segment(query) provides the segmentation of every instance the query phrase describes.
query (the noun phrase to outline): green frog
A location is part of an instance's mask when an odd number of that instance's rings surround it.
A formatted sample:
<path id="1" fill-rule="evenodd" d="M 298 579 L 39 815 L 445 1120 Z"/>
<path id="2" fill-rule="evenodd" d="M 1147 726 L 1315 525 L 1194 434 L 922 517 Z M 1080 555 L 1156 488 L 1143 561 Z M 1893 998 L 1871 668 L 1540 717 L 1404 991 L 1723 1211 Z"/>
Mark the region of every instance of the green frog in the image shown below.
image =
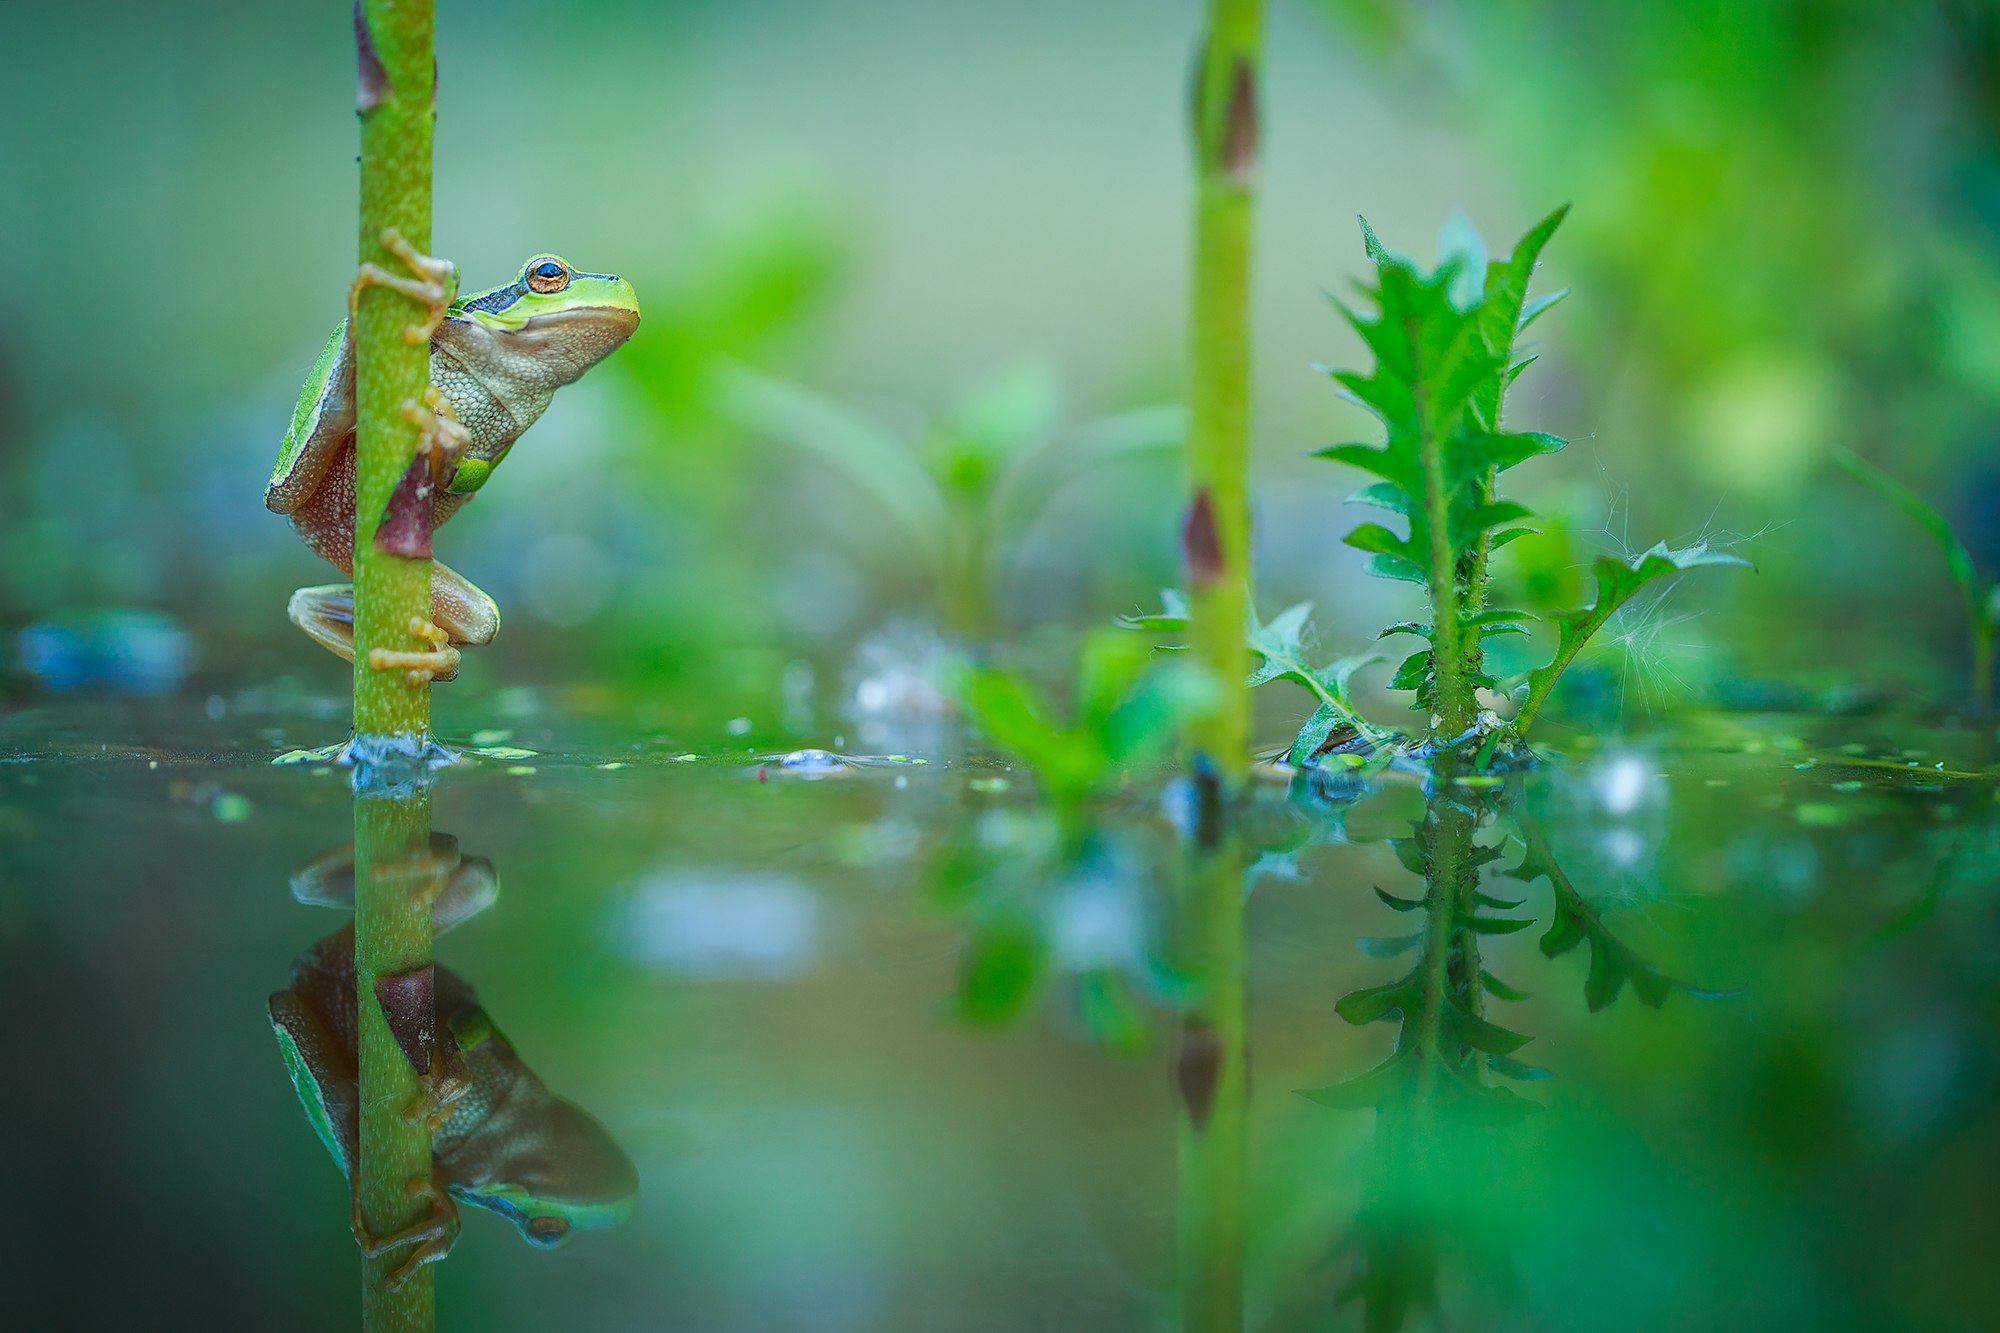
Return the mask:
<path id="1" fill-rule="evenodd" d="M 351 577 L 356 522 L 354 309 L 366 285 L 388 286 L 424 304 L 428 318 L 403 332 L 409 342 L 428 341 L 430 386 L 423 403 L 405 402 L 401 410 L 419 426 L 418 456 L 377 531 L 376 544 L 397 554 L 429 556 L 429 530 L 445 522 L 481 488 L 521 434 L 541 416 L 558 388 L 574 382 L 631 336 L 641 318 L 633 287 L 619 276 L 581 272 L 555 254 L 530 257 L 512 283 L 460 300 L 456 265 L 419 252 L 392 229 L 381 240 L 415 275 L 407 277 L 364 263 L 349 291 L 349 318 L 335 329 L 306 380 L 265 493 L 267 508 L 287 516 L 306 545 Z M 488 644 L 500 628 L 499 610 L 488 595 L 441 562 L 432 564 L 432 623 L 414 622 L 411 631 L 433 645 L 426 653 L 372 651 L 370 666 L 408 671 L 411 685 L 455 677 L 460 646 Z M 354 660 L 352 584 L 300 588 L 290 599 L 289 617 L 313 639 L 349 661 Z M 388 521 L 398 510 L 427 509 L 417 521 L 398 525 Z"/>
<path id="2" fill-rule="evenodd" d="M 555 1095 L 524 1062 L 478 1001 L 472 987 L 443 966 L 426 969 L 434 1019 L 423 1025 L 442 1091 L 406 1115 L 428 1115 L 433 1127 L 433 1177 L 409 1182 L 411 1195 L 430 1199 L 429 1215 L 401 1233 L 373 1237 L 363 1227 L 357 1200 L 351 1214 L 355 1239 L 371 1257 L 413 1246 L 386 1284 L 397 1289 L 422 1265 L 445 1258 L 459 1234 L 458 1201 L 490 1209 L 514 1222 L 527 1242 L 541 1249 L 559 1245 L 575 1231 L 616 1225 L 631 1215 L 637 1195 L 637 1169 L 597 1120 L 576 1105 Z M 352 1184 L 358 1155 L 357 982 L 353 926 L 348 925 L 319 941 L 294 964 L 290 987 L 269 997 L 269 1015 L 294 1085 L 316 1134 Z M 462 876 L 475 881 L 491 875 L 490 864 L 467 866 Z M 442 853 L 456 861 L 455 844 Z"/>

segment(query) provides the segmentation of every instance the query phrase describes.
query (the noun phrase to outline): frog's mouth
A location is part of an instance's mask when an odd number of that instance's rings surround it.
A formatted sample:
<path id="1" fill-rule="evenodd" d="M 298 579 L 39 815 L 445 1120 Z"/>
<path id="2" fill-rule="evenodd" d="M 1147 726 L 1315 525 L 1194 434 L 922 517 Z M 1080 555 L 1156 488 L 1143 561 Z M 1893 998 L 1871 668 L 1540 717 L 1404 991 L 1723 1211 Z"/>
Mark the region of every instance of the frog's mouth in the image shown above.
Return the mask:
<path id="1" fill-rule="evenodd" d="M 561 351 L 590 364 L 613 351 L 630 337 L 639 323 L 639 312 L 626 308 L 608 306 L 604 307 L 577 307 L 534 315 L 517 328 L 498 331 L 526 349 L 535 349 L 544 344 L 559 343 Z"/>
<path id="2" fill-rule="evenodd" d="M 521 326 L 511 331 L 518 335 L 531 335 L 574 325 L 598 325 L 615 332 L 621 341 L 631 335 L 640 321 L 639 311 L 630 308 L 613 306 L 577 306 L 530 316 Z"/>

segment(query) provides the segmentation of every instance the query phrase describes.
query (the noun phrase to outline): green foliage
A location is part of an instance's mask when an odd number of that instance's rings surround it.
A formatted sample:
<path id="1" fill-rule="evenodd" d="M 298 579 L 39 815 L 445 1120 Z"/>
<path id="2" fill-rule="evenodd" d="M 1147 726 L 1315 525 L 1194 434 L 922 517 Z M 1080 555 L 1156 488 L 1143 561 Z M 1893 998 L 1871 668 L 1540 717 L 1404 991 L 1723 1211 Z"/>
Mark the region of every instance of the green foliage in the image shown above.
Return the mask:
<path id="1" fill-rule="evenodd" d="M 1371 722 L 1354 709 L 1349 696 L 1349 683 L 1355 672 L 1382 659 L 1373 655 L 1345 657 L 1320 666 L 1309 665 L 1306 640 L 1312 603 L 1299 603 L 1278 614 L 1269 624 L 1260 623 L 1253 606 L 1246 606 L 1245 643 L 1261 660 L 1245 683 L 1251 689 L 1283 678 L 1305 687 L 1317 700 L 1316 710 L 1299 731 L 1288 753 L 1287 763 L 1300 767 L 1337 732 L 1346 730 L 1378 747 L 1392 740 L 1394 733 Z M 1159 632 L 1183 632 L 1190 624 L 1187 598 L 1176 589 L 1162 589 L 1162 610 L 1153 614 L 1117 617 L 1119 628 Z"/>
<path id="2" fill-rule="evenodd" d="M 994 743 L 1025 762 L 1061 819 L 1071 823 L 1084 802 L 1122 782 L 1121 767 L 1156 759 L 1170 745 L 1179 722 L 1215 701 L 1216 688 L 1203 674 L 1176 663 L 1155 667 L 1149 647 L 1131 636 L 1107 628 L 1087 636 L 1080 652 L 1073 721 L 1062 720 L 1033 682 L 1015 672 L 993 667 L 969 670 L 961 686 L 961 699 L 973 719 Z"/>
<path id="3" fill-rule="evenodd" d="M 1123 459 L 1160 455 L 1180 445 L 1186 432 L 1186 413 L 1177 404 L 1140 408 L 1066 431 L 1058 429 L 1063 399 L 1053 374 L 1034 364 L 1016 367 L 977 386 L 917 440 L 902 439 L 852 409 L 799 386 L 741 365 L 723 364 L 713 378 L 717 410 L 744 429 L 809 452 L 852 478 L 891 517 L 936 583 L 949 627 L 975 636 L 991 630 L 990 583 L 998 559 L 1062 489 L 1092 470 Z"/>
<path id="4" fill-rule="evenodd" d="M 2000 628 L 2000 585 L 1979 573 L 1968 550 L 1943 515 L 1916 493 L 1877 466 L 1846 448 L 1836 447 L 1833 457 L 1841 468 L 1917 523 L 1941 550 L 1953 581 L 1958 585 L 1965 604 L 1973 650 L 1971 690 L 1983 713 L 1991 711 L 1996 628 Z"/>
<path id="5" fill-rule="evenodd" d="M 1547 876 L 1555 894 L 1554 919 L 1539 943 L 1542 954 L 1553 959 L 1588 939 L 1591 947 L 1591 966 L 1585 986 L 1585 998 L 1590 1012 L 1597 1012 L 1611 1003 L 1628 980 L 1643 1004 L 1659 1009 L 1673 989 L 1704 996 L 1718 996 L 1726 992 L 1702 991 L 1667 976 L 1610 932 L 1597 910 L 1574 889 L 1538 836 L 1530 829 L 1527 851 L 1519 865 L 1502 873 L 1526 883 Z"/>
<path id="6" fill-rule="evenodd" d="M 1672 550 L 1661 543 L 1633 558 L 1602 557 L 1594 564 L 1598 598 L 1592 607 L 1554 616 L 1560 636 L 1556 655 L 1550 662 L 1529 675 L 1527 697 L 1515 721 L 1518 729 L 1525 732 L 1566 668 L 1600 627 L 1641 589 L 1658 578 L 1701 566 L 1730 565 L 1755 568 L 1745 558 L 1700 544 Z"/>
<path id="7" fill-rule="evenodd" d="M 962 959 L 960 979 L 954 995 L 953 1006 L 959 1019 L 973 1025 L 998 1026 L 1014 1020 L 1025 1010 L 1038 985 L 1047 963 L 1046 941 L 1034 922 L 1012 914 L 981 924 Z"/>
<path id="8" fill-rule="evenodd" d="M 1364 523 L 1348 534 L 1347 543 L 1370 554 L 1371 573 L 1424 586 L 1433 610 L 1432 624 L 1397 627 L 1430 638 L 1432 647 L 1399 670 L 1394 687 L 1417 690 L 1420 706 L 1439 715 L 1448 733 L 1457 734 L 1473 721 L 1472 689 L 1488 681 L 1479 670 L 1479 642 L 1520 614 L 1484 612 L 1486 566 L 1492 548 L 1526 532 L 1527 508 L 1494 495 L 1497 475 L 1528 458 L 1564 447 L 1560 438 L 1533 432 L 1505 432 L 1500 424 L 1506 388 L 1532 359 L 1515 356 L 1514 340 L 1555 298 L 1526 303 L 1527 284 L 1540 253 L 1568 210 L 1559 208 L 1528 233 L 1504 262 L 1490 265 L 1470 227 L 1447 228 L 1446 255 L 1429 274 L 1383 246 L 1363 221 L 1366 249 L 1377 270 L 1375 286 L 1362 288 L 1376 308 L 1372 316 L 1338 305 L 1377 360 L 1372 372 L 1328 371 L 1347 397 L 1376 416 L 1386 430 L 1385 444 L 1339 444 L 1318 453 L 1381 478 L 1351 497 L 1405 519 L 1406 537 L 1381 523 Z"/>

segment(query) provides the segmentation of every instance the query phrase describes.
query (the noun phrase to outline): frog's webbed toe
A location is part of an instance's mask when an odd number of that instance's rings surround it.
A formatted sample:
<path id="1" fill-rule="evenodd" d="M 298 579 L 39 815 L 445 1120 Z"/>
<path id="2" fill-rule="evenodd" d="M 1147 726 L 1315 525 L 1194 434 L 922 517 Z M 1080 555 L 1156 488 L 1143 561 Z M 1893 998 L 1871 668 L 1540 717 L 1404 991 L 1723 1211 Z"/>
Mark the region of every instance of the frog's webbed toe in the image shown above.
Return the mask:
<path id="1" fill-rule="evenodd" d="M 379 1258 L 405 1245 L 415 1244 L 416 1249 L 384 1279 L 384 1289 L 398 1291 L 422 1266 L 440 1261 L 448 1255 L 456 1240 L 460 1226 L 457 1206 L 447 1190 L 429 1178 L 418 1177 L 406 1181 L 406 1192 L 413 1198 L 427 1198 L 431 1204 L 428 1215 L 410 1226 L 385 1236 L 375 1236 L 367 1230 L 361 1213 L 358 1192 L 353 1195 L 351 1207 L 351 1225 L 354 1237 L 365 1258 Z"/>
<path id="2" fill-rule="evenodd" d="M 353 629 L 353 587 L 350 583 L 302 588 L 293 593 L 288 606 L 288 617 L 317 642 L 349 662 L 354 660 Z"/>
<path id="3" fill-rule="evenodd" d="M 405 277 L 392 273 L 371 262 L 361 264 L 349 292 L 350 325 L 356 320 L 359 295 L 367 285 L 380 285 L 399 292 L 425 305 L 428 313 L 423 323 L 406 326 L 402 335 L 410 343 L 427 342 L 435 332 L 457 294 L 458 270 L 453 262 L 424 254 L 408 243 L 394 227 L 380 233 L 380 243 L 409 267 L 416 277 Z"/>

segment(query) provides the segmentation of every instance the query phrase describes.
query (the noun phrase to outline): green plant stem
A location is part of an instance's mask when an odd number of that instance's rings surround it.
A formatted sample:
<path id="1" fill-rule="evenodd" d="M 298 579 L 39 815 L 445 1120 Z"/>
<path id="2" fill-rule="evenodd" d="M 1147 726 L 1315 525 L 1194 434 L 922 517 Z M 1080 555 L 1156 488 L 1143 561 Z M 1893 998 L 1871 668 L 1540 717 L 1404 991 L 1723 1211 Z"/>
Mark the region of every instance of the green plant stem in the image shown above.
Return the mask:
<path id="1" fill-rule="evenodd" d="M 428 383 L 428 345 L 406 340 L 403 330 L 423 317 L 409 296 L 372 284 L 361 290 L 353 328 L 357 362 L 354 724 L 361 736 L 429 735 L 429 685 L 411 686 L 404 672 L 369 668 L 370 649 L 421 651 L 431 646 L 410 633 L 410 621 L 430 619 L 431 561 L 380 553 L 372 540 L 378 521 L 415 454 L 417 429 L 401 412 L 404 402 L 422 402 Z M 429 849 L 429 796 L 423 789 L 394 801 L 364 794 L 355 804 L 359 1088 L 362 1106 L 356 1188 L 364 1225 L 375 1236 L 399 1231 L 428 1213 L 428 1202 L 408 1196 L 407 1183 L 431 1175 L 431 1136 L 424 1124 L 408 1124 L 401 1113 L 418 1092 L 414 1071 L 390 1032 L 372 988 L 376 976 L 423 967 L 431 962 L 431 911 L 413 893 L 409 875 L 394 873 Z M 400 273 L 404 263 L 380 244 L 385 229 L 393 228 L 421 252 L 430 250 L 435 71 L 433 0 L 363 0 L 356 35 L 361 79 L 360 259 Z M 409 1255 L 406 1248 L 363 1263 L 363 1327 L 370 1333 L 423 1333 L 435 1327 L 433 1267 L 422 1267 L 396 1292 L 385 1290 L 384 1278 Z"/>
<path id="2" fill-rule="evenodd" d="M 1447 796 L 1432 797 L 1420 835 L 1425 845 L 1427 873 L 1426 910 L 1428 915 L 1416 1037 L 1418 1046 L 1417 1091 L 1420 1117 L 1428 1117 L 1438 1079 L 1443 1008 L 1448 1001 L 1450 953 L 1457 916 L 1459 867 L 1464 863 L 1470 842 L 1472 816 Z M 1436 774 L 1439 792 L 1450 790 L 1450 764 Z"/>
<path id="3" fill-rule="evenodd" d="M 424 651 L 432 645 L 409 633 L 411 619 L 430 620 L 431 562 L 380 553 L 372 540 L 377 523 L 416 452 L 417 427 L 401 413 L 404 402 L 422 402 L 428 383 L 428 345 L 406 341 L 403 331 L 425 313 L 412 298 L 377 284 L 361 289 L 353 331 L 357 365 L 356 513 L 354 559 L 354 723 L 361 734 L 429 734 L 429 687 L 409 685 L 403 671 L 370 669 L 369 650 Z M 359 258 L 394 273 L 408 274 L 404 262 L 381 246 L 383 230 L 393 228 L 420 252 L 430 248 L 435 65 L 432 0 L 365 0 L 361 14 L 382 74 L 379 102 L 366 107 L 370 81 L 364 73 L 361 121 Z M 365 46 L 359 54 L 365 68 L 369 58 Z"/>
<path id="4" fill-rule="evenodd" d="M 428 899 L 419 895 L 430 841 L 430 796 L 421 786 L 416 793 L 397 799 L 361 797 L 354 805 L 356 938 L 358 997 L 358 1070 L 361 1099 L 359 1164 L 356 1188 L 364 1222 L 371 1235 L 389 1235 L 429 1215 L 427 1202 L 409 1197 L 406 1182 L 432 1175 L 432 1136 L 423 1123 L 407 1124 L 402 1112 L 420 1093 L 414 1069 L 391 1032 L 374 991 L 375 978 L 426 966 L 432 959 L 432 924 Z M 363 1263 L 363 1327 L 366 1333 L 425 1333 L 434 1328 L 433 1265 L 420 1268 L 397 1292 L 386 1291 L 383 1279 L 410 1255 L 409 1246 Z"/>
<path id="5" fill-rule="evenodd" d="M 1442 441 L 1428 429 L 1420 446 L 1425 486 L 1424 501 L 1430 517 L 1428 589 L 1433 609 L 1432 657 L 1435 686 L 1434 701 L 1443 735 L 1457 737 L 1471 725 L 1474 713 L 1462 644 L 1456 566 L 1448 528 L 1449 494 L 1446 483 Z M 1420 401 L 1418 409 L 1420 420 L 1426 410 Z"/>
<path id="6" fill-rule="evenodd" d="M 1184 1099 L 1179 1119 L 1178 1285 L 1182 1327 L 1188 1333 L 1237 1333 L 1243 1322 L 1242 1256 L 1244 1237 L 1243 1188 L 1247 1110 L 1246 1026 L 1243 943 L 1243 870 L 1241 854 L 1225 845 L 1198 864 L 1192 891 L 1192 931 L 1201 953 L 1201 993 L 1186 1019 L 1188 1033 L 1198 1033 L 1216 1063 L 1205 1123 L 1197 1123 Z"/>
<path id="7" fill-rule="evenodd" d="M 1837 465 L 1921 526 L 1943 553 L 1950 575 L 1959 588 L 1966 606 L 1972 649 L 1971 694 L 1982 723 L 1991 723 L 1993 704 L 1996 624 L 1993 603 L 1996 587 L 1980 578 L 1970 553 L 1943 515 L 1914 491 L 1876 465 L 1845 447 L 1836 446 L 1832 455 Z M 1991 743 L 1991 725 L 1982 725 L 1986 745 Z"/>
<path id="8" fill-rule="evenodd" d="M 1191 649 L 1217 679 L 1233 687 L 1249 675 L 1249 656 L 1242 638 L 1251 583 L 1248 478 L 1250 447 L 1250 292 L 1262 0 L 1211 0 L 1194 98 L 1198 171 L 1191 323 L 1192 341 L 1191 417 L 1186 447 L 1186 469 L 1192 497 L 1208 496 L 1221 568 L 1195 571 L 1190 579 Z M 1231 782 L 1242 773 L 1248 753 L 1250 704 L 1247 690 L 1230 688 L 1225 703 L 1195 722 L 1192 740 Z"/>
<path id="9" fill-rule="evenodd" d="M 1218 809 L 1247 766 L 1250 733 L 1249 658 L 1243 631 L 1252 601 L 1249 515 L 1251 265 L 1262 28 L 1262 0 L 1209 0 L 1193 101 L 1197 172 L 1191 323 L 1191 404 L 1185 458 L 1191 501 L 1188 539 L 1191 653 L 1223 686 L 1223 702 L 1193 721 L 1191 746 L 1211 764 Z M 1243 965 L 1243 851 L 1235 838 L 1225 836 L 1198 849 L 1190 891 L 1191 941 L 1204 988 L 1185 1022 L 1213 1063 L 1205 1115 L 1198 1119 L 1184 1096 L 1180 1116 L 1178 1281 L 1182 1326 L 1188 1333 L 1235 1333 L 1242 1328 L 1243 1187 L 1247 1090 Z M 1213 532 L 1196 534 L 1193 518 L 1206 510 Z"/>

